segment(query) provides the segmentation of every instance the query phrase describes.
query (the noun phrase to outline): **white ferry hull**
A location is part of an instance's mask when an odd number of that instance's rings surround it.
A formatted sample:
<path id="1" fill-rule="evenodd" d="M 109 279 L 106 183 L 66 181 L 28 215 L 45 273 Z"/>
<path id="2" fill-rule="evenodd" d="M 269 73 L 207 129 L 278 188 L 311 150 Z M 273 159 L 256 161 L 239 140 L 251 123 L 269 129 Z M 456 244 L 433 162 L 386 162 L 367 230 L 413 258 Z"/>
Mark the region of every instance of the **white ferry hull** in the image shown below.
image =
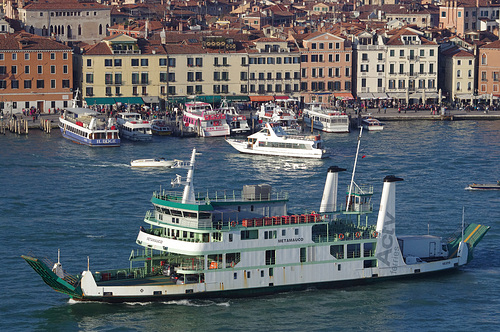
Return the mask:
<path id="1" fill-rule="evenodd" d="M 69 131 L 65 131 L 63 127 L 60 127 L 61 133 L 63 137 L 76 143 L 92 147 L 119 147 L 121 143 L 121 139 L 89 139 L 81 136 Z"/>
<path id="2" fill-rule="evenodd" d="M 329 133 L 348 133 L 350 132 L 349 127 L 349 125 L 340 125 L 332 126 L 324 125 L 323 123 L 319 122 L 314 122 L 313 125 L 313 129 L 316 130 Z M 310 122 L 305 122 L 307 127 L 311 128 Z"/>
<path id="3" fill-rule="evenodd" d="M 147 142 L 152 141 L 152 134 L 146 134 L 135 132 L 129 132 L 131 131 L 121 129 L 120 132 L 121 137 L 133 141 L 140 141 Z"/>
<path id="4" fill-rule="evenodd" d="M 322 150 L 316 149 L 309 150 L 297 149 L 275 148 L 262 148 L 258 146 L 254 146 L 250 145 L 247 141 L 234 139 L 225 139 L 229 144 L 238 151 L 242 153 L 252 154 L 259 155 L 280 156 L 291 157 L 303 158 L 318 159 L 326 158 L 327 156 Z"/>

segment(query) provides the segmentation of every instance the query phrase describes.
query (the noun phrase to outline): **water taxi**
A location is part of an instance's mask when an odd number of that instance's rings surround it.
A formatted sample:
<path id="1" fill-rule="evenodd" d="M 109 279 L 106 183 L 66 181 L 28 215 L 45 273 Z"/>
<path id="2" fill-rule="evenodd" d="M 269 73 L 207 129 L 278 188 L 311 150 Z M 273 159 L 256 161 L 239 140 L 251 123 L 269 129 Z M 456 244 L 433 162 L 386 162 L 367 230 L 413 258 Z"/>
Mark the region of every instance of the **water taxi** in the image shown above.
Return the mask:
<path id="1" fill-rule="evenodd" d="M 303 117 L 305 125 L 315 130 L 331 133 L 348 133 L 350 130 L 350 120 L 347 114 L 339 111 L 326 108 L 320 103 L 307 103 L 303 111 Z"/>
<path id="2" fill-rule="evenodd" d="M 166 121 L 162 119 L 155 119 L 151 121 L 151 128 L 153 135 L 166 136 L 171 135 L 172 133 L 172 128 L 168 125 Z"/>
<path id="3" fill-rule="evenodd" d="M 134 141 L 151 141 L 152 137 L 151 122 L 147 120 L 143 120 L 141 117 L 141 114 L 133 112 L 121 112 L 123 113 L 118 113 L 117 124 L 120 131 L 120 135 L 124 138 Z"/>
<path id="4" fill-rule="evenodd" d="M 373 131 L 382 131 L 384 127 L 383 123 L 382 123 L 377 119 L 376 119 L 371 116 L 367 116 L 362 119 L 362 126 L 364 130 Z"/>
<path id="5" fill-rule="evenodd" d="M 293 157 L 320 159 L 328 156 L 326 151 L 323 147 L 323 141 L 320 135 L 298 135 L 286 133 L 280 125 L 272 123 L 265 123 L 265 127 L 253 134 L 248 136 L 246 140 L 238 139 L 225 139 L 229 144 L 237 150 L 242 153 L 265 155 Z"/>
<path id="6" fill-rule="evenodd" d="M 230 128 L 226 121 L 226 115 L 213 110 L 211 105 L 209 103 L 195 101 L 184 104 L 186 108 L 184 111 L 183 120 L 185 127 L 194 129 L 200 137 L 205 137 L 230 136 Z"/>
<path id="7" fill-rule="evenodd" d="M 485 184 L 481 184 L 473 183 L 469 185 L 469 186 L 464 189 L 469 190 L 500 190 L 500 180 L 496 182 L 498 183 Z"/>
<path id="8" fill-rule="evenodd" d="M 176 161 L 174 160 L 167 160 L 164 158 L 156 158 L 152 159 L 142 159 L 132 160 L 131 163 L 131 167 L 165 167 L 169 168 L 173 166 Z"/>
<path id="9" fill-rule="evenodd" d="M 144 217 L 145 226 L 140 227 L 136 242 L 143 250 L 133 250 L 129 258 L 131 266 L 118 269 L 94 271 L 87 259 L 87 269 L 80 274 L 70 275 L 65 272 L 59 258 L 56 263 L 29 255 L 21 256 L 41 277 L 47 285 L 77 301 L 121 302 L 162 301 L 176 299 L 253 296 L 316 287 L 334 287 L 407 277 L 414 277 L 459 268 L 471 261 L 474 248 L 490 228 L 477 224 L 462 225 L 461 230 L 447 238 L 427 235 L 417 236 L 397 236 L 396 201 L 396 184 L 403 179 L 388 175 L 384 180 L 377 222 L 373 224 L 368 223 L 368 215 L 374 211 L 371 202 L 374 187 L 358 185 L 352 181 L 347 191 L 346 205 L 337 204 L 338 174 L 346 169 L 333 166 L 329 168 L 320 205 L 298 214 L 288 214 L 288 194 L 274 191 L 270 185 L 248 185 L 237 191 L 210 194 L 206 192 L 195 194 L 193 185 L 196 151 L 193 150 L 190 161 L 177 165 L 187 169 L 187 178 L 177 175 L 172 185 L 185 185 L 182 192 L 162 190 L 154 192 L 151 200 L 153 207 Z"/>

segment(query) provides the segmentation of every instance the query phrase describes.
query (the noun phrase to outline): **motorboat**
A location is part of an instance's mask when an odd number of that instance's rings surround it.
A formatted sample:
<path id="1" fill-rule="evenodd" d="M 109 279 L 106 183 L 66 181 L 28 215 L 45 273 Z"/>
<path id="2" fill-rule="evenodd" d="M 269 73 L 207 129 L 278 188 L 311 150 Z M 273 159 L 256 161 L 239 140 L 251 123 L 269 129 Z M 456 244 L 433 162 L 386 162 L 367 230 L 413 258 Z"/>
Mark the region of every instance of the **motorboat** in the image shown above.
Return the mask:
<path id="1" fill-rule="evenodd" d="M 497 181 L 497 183 L 487 184 L 479 184 L 473 183 L 469 185 L 469 186 L 464 189 L 469 190 L 500 190 L 500 181 Z"/>
<path id="2" fill-rule="evenodd" d="M 142 159 L 132 160 L 131 163 L 131 167 L 172 167 L 176 161 L 174 160 L 167 160 L 164 158 L 156 158 L 152 159 Z"/>
<path id="3" fill-rule="evenodd" d="M 364 117 L 362 120 L 362 125 L 365 130 L 372 131 L 382 131 L 384 127 L 383 123 L 382 123 L 377 119 L 376 119 L 369 115 L 369 116 Z"/>
<path id="4" fill-rule="evenodd" d="M 279 124 L 273 123 L 265 123 L 265 127 L 259 131 L 247 137 L 247 140 L 239 139 L 226 139 L 226 141 L 237 150 L 242 153 L 279 156 L 320 159 L 328 156 L 323 146 L 323 141 L 320 135 L 297 135 L 287 133 Z"/>
<path id="5" fill-rule="evenodd" d="M 152 137 L 151 122 L 147 120 L 142 120 L 141 114 L 133 112 L 122 112 L 118 113 L 117 124 L 120 131 L 120 135 L 124 138 L 134 141 L 151 141 Z"/>
<path id="6" fill-rule="evenodd" d="M 346 113 L 327 108 L 323 104 L 316 102 L 307 104 L 303 111 L 303 117 L 305 125 L 315 130 L 331 133 L 348 133 L 350 130 L 350 118 Z"/>
<path id="7" fill-rule="evenodd" d="M 297 122 L 297 116 L 293 110 L 286 107 L 286 102 L 284 107 L 274 102 L 270 101 L 269 102 L 262 104 L 256 114 L 262 123 L 278 123 L 283 130 L 295 133 L 299 133 L 299 126 Z"/>
<path id="8" fill-rule="evenodd" d="M 226 121 L 226 115 L 222 113 L 215 111 L 209 103 L 194 101 L 185 104 L 186 109 L 184 110 L 183 119 L 184 126 L 188 129 L 193 130 L 201 137 L 207 137 L 230 136 L 230 128 Z"/>
<path id="9" fill-rule="evenodd" d="M 167 123 L 164 119 L 155 119 L 151 121 L 151 128 L 153 135 L 166 136 L 171 135 L 172 133 L 172 129 Z"/>

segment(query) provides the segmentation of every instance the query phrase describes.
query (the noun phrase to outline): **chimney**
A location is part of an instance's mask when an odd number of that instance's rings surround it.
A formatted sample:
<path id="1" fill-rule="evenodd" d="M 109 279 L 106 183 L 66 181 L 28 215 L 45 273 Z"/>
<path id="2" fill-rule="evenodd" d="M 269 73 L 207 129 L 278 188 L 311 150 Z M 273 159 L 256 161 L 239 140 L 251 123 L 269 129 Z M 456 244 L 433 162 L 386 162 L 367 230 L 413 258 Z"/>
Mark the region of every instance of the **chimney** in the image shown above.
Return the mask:
<path id="1" fill-rule="evenodd" d="M 328 169 L 327 177 L 321 202 L 319 211 L 322 213 L 333 212 L 337 211 L 337 199 L 338 177 L 338 173 L 347 169 L 340 168 L 336 166 L 333 166 Z"/>

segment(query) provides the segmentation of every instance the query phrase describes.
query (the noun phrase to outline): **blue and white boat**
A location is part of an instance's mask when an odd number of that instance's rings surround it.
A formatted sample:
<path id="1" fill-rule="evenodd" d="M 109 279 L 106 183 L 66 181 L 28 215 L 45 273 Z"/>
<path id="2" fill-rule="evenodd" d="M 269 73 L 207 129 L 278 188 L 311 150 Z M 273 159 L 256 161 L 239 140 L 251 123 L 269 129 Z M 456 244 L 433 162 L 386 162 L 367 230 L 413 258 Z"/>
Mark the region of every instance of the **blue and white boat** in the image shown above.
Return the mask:
<path id="1" fill-rule="evenodd" d="M 119 147 L 121 142 L 118 129 L 114 123 L 112 118 L 109 118 L 108 121 L 101 117 L 102 114 L 88 108 L 76 107 L 76 101 L 73 102 L 73 107 L 65 110 L 59 118 L 59 126 L 63 137 L 68 139 L 76 143 L 94 147 Z"/>

